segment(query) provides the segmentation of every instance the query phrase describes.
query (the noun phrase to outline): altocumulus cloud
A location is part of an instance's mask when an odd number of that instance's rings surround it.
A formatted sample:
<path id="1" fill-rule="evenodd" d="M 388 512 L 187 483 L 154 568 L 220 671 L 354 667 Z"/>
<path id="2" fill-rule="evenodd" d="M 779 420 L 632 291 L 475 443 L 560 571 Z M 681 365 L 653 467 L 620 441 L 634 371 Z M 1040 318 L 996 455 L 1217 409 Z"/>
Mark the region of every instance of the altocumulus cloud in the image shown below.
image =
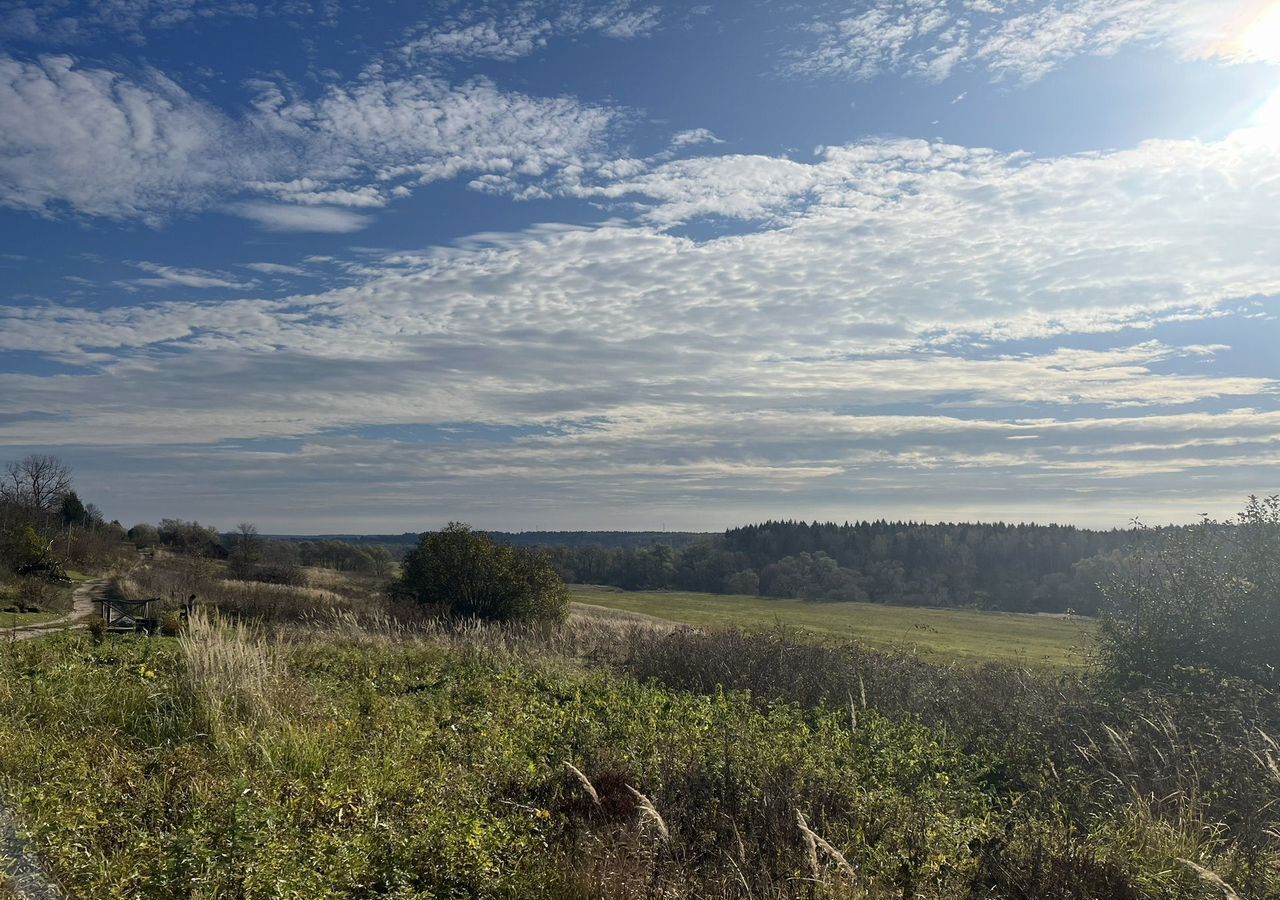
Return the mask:
<path id="1" fill-rule="evenodd" d="M 545 47 L 551 39 L 594 32 L 608 37 L 624 39 L 647 35 L 658 26 L 661 14 L 657 7 L 633 3 L 628 0 L 588 3 L 587 2 L 525 2 L 517 4 L 475 3 L 454 3 L 447 6 L 448 14 L 412 28 L 409 37 L 399 50 L 401 55 L 415 61 L 424 59 L 478 58 L 510 61 L 527 56 Z"/>
<path id="2" fill-rule="evenodd" d="M 1280 46 L 1248 40 L 1247 22 L 1264 10 L 1259 0 L 1011 0 L 873 0 L 858 5 L 827 4 L 800 31 L 799 38 L 786 52 L 783 70 L 793 75 L 869 79 L 885 72 L 899 72 L 931 80 L 943 80 L 959 68 L 980 68 L 996 76 L 1034 82 L 1075 56 L 1110 56 L 1128 44 L 1165 45 L 1185 59 L 1215 59 L 1227 62 L 1280 62 Z"/>
<path id="3" fill-rule="evenodd" d="M 198 99 L 161 73 L 147 69 L 132 76 L 80 63 L 68 56 L 47 56 L 33 62 L 0 55 L 0 204 L 46 214 L 69 210 L 80 214 L 159 223 L 167 217 L 220 205 L 273 229 L 350 232 L 365 222 L 347 208 L 376 207 L 423 184 L 468 173 L 493 173 L 511 181 L 545 176 L 599 150 L 614 113 L 567 98 L 540 98 L 505 91 L 478 77 L 456 86 L 433 76 L 383 77 L 375 67 L 351 85 L 330 85 L 315 99 L 288 97 L 278 85 L 257 82 L 251 108 L 236 119 Z"/>
<path id="4" fill-rule="evenodd" d="M 1222 348 L 1140 341 L 1102 350 L 979 351 L 973 344 L 1152 327 L 1164 321 L 1233 314 L 1253 298 L 1280 295 L 1271 249 L 1280 214 L 1280 165 L 1275 132 L 1244 129 L 1219 142 L 1161 141 L 1118 152 L 1043 159 L 919 141 L 876 141 L 826 149 L 810 163 L 734 155 L 619 168 L 612 182 L 559 177 L 549 162 L 547 185 L 641 207 L 642 221 L 589 228 L 549 227 L 388 258 L 356 286 L 281 300 L 144 304 L 97 311 L 54 307 L 0 309 L 0 348 L 46 353 L 83 374 L 0 377 L 0 442 L 58 445 L 93 434 L 105 445 L 182 444 L 196 465 L 215 451 L 229 478 L 236 461 L 283 478 L 296 462 L 341 476 L 360 459 L 462 511 L 521 497 L 531 504 L 685 504 L 692 518 L 699 495 L 711 491 L 732 511 L 784 495 L 803 512 L 856 489 L 864 498 L 939 487 L 962 470 L 975 497 L 1016 514 L 1025 500 L 1092 474 L 1083 503 L 1113 512 L 1140 491 L 1166 490 L 1179 475 L 1217 465 L 1224 494 L 1238 490 L 1277 462 L 1280 420 L 1265 410 L 1277 388 L 1270 378 L 1188 373 L 1183 360 L 1212 360 Z M 509 440 L 471 437 L 430 445 L 358 436 L 359 428 L 404 424 L 516 430 Z M 678 236 L 669 227 L 710 214 L 762 222 L 750 233 L 701 242 Z M 290 451 L 220 444 L 297 438 Z M 336 114 L 310 105 L 300 127 Z M 395 501 L 375 488 L 369 507 Z M 250 478 L 232 490 L 270 489 Z M 925 404 L 929 415 L 891 410 Z M 413 163 L 410 177 L 433 176 Z"/>

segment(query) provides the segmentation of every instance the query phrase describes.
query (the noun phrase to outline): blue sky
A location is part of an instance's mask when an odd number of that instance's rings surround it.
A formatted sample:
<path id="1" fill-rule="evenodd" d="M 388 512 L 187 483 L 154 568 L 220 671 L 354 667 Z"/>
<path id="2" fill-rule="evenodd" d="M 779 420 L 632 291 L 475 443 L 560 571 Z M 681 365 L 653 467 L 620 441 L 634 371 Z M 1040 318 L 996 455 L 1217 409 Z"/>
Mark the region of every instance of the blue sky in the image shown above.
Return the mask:
<path id="1" fill-rule="evenodd" d="M 1280 3 L 1273 0 L 738 0 L 732 3 L 362 2 L 147 0 L 0 2 L 0 459 L 52 451 L 74 465 L 81 493 L 127 524 L 171 515 L 292 532 L 423 530 L 458 518 L 486 528 L 715 529 L 763 517 L 1053 520 L 1107 526 L 1232 512 L 1247 494 L 1280 492 L 1280 302 Z"/>

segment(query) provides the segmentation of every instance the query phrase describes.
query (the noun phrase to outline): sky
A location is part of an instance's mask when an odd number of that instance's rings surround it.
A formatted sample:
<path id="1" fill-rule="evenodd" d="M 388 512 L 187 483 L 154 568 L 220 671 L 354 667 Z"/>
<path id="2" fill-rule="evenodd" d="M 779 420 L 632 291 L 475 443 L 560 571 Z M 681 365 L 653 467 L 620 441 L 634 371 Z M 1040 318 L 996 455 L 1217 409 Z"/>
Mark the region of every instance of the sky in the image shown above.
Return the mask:
<path id="1" fill-rule="evenodd" d="M 487 529 L 715 530 L 764 518 L 1055 521 L 1105 528 L 1227 514 L 1280 484 L 1280 0 L 733 0 L 729 2 L 342 2 L 331 0 L 0 0 L 0 460 L 53 452 L 72 466 L 81 495 L 127 525 L 171 516 L 292 533 L 423 531 L 457 519 Z"/>

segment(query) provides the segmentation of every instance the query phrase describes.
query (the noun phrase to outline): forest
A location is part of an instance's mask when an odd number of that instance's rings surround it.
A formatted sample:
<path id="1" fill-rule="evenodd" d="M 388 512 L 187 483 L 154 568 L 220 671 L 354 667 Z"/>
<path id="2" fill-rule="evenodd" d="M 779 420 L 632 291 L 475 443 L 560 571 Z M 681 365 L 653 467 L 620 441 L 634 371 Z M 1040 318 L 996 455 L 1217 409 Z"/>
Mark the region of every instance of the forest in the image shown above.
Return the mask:
<path id="1" fill-rule="evenodd" d="M 722 535 L 706 536 L 679 549 L 663 542 L 631 547 L 553 546 L 545 548 L 566 582 L 616 586 L 628 590 L 666 589 L 824 601 L 868 601 L 894 604 L 1096 615 L 1103 600 L 1098 584 L 1153 534 L 1145 529 L 1098 531 L 1068 526 L 1024 524 L 929 524 L 880 520 L 841 524 L 776 521 L 730 529 Z"/>

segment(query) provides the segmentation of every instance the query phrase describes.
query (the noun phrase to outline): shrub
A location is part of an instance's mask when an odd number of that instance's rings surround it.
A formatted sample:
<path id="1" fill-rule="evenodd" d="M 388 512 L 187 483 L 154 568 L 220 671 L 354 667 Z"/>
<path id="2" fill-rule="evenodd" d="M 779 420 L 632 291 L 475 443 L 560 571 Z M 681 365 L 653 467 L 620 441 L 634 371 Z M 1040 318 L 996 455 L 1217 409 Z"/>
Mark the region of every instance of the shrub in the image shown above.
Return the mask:
<path id="1" fill-rule="evenodd" d="M 1191 528 L 1165 530 L 1105 587 L 1106 603 L 1100 631 L 1099 651 L 1104 670 L 1121 680 L 1134 677 L 1169 683 L 1226 675 L 1245 679 L 1274 688 L 1280 687 L 1280 521 L 1280 496 L 1262 500 L 1253 497 L 1239 517 L 1220 522 L 1207 518 Z"/>
<path id="2" fill-rule="evenodd" d="M 35 612 L 49 612 L 70 611 L 71 605 L 67 591 L 56 584 L 39 577 L 28 576 L 20 579 L 18 583 L 17 602 L 20 611 Z"/>
<path id="3" fill-rule="evenodd" d="M 242 580 L 270 584 L 274 584 L 305 588 L 308 584 L 307 573 L 298 565 L 258 565 L 250 567 L 245 573 L 238 575 Z"/>
<path id="4" fill-rule="evenodd" d="M 405 556 L 402 573 L 393 590 L 395 595 L 437 610 L 445 616 L 503 621 L 563 620 L 568 613 L 568 598 L 562 581 L 544 555 L 532 550 L 500 544 L 460 523 L 452 523 L 440 532 L 423 534 L 417 546 Z"/>
<path id="5" fill-rule="evenodd" d="M 127 533 L 128 539 L 133 542 L 138 549 L 152 548 L 160 543 L 160 536 L 157 528 L 151 524 L 141 523 L 131 528 Z"/>
<path id="6" fill-rule="evenodd" d="M 20 574 L 37 567 L 50 557 L 47 543 L 34 528 L 28 525 L 8 529 L 0 538 L 0 556 L 11 570 Z"/>
<path id="7" fill-rule="evenodd" d="M 164 636 L 169 637 L 174 637 L 179 635 L 182 629 L 182 615 L 180 611 L 176 610 L 171 610 L 166 612 L 160 617 L 159 626 L 160 633 Z"/>

